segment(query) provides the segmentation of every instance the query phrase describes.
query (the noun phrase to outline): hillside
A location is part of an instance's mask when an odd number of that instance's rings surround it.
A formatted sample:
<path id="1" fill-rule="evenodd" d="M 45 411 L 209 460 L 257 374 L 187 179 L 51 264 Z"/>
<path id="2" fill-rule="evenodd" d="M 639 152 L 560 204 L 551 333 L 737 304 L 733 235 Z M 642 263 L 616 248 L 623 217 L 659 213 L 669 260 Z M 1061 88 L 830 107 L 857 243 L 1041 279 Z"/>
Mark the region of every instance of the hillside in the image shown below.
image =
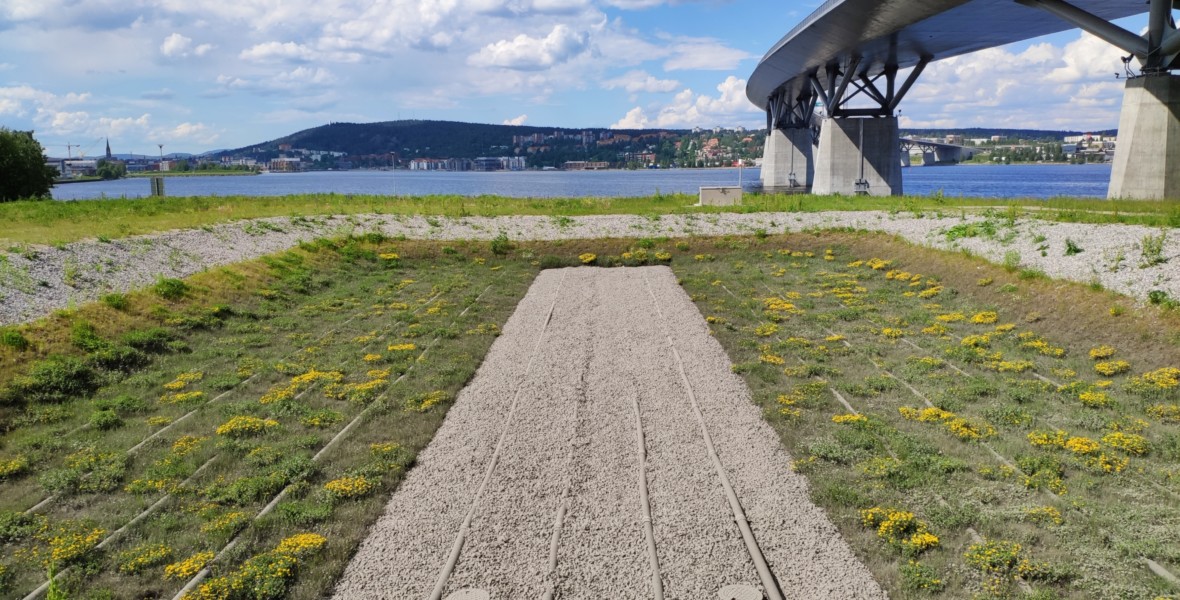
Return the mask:
<path id="1" fill-rule="evenodd" d="M 608 130 L 604 128 L 577 129 L 419 120 L 402 120 L 374 123 L 335 123 L 304 130 L 273 140 L 225 152 L 238 155 L 277 152 L 279 145 L 289 144 L 293 147 L 346 153 L 350 156 L 395 153 L 406 155 L 422 155 L 473 158 L 479 156 L 504 154 L 513 147 L 513 136 L 553 135 L 556 131 L 571 137 L 589 131 L 596 135 L 604 131 L 635 136 L 669 131 L 673 133 L 686 133 L 682 131 L 662 130 Z"/>

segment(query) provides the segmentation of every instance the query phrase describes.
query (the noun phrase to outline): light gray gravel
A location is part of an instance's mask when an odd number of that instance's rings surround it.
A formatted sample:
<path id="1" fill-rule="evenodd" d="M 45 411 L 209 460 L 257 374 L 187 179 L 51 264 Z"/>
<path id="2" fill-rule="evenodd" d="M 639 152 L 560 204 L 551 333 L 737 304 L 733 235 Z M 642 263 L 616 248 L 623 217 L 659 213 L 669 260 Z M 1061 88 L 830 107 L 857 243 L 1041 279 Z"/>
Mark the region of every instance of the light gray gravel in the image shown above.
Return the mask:
<path id="1" fill-rule="evenodd" d="M 789 471 L 790 459 L 759 412 L 696 308 L 666 267 L 604 269 L 584 268 L 543 271 L 513 314 L 470 385 L 462 391 L 437 434 L 370 531 L 336 588 L 335 598 L 426 598 L 433 587 L 487 470 L 497 440 L 505 430 L 505 442 L 484 494 L 475 505 L 471 531 L 443 596 L 465 588 L 486 588 L 494 599 L 539 598 L 552 585 L 559 599 L 652 598 L 651 569 L 643 529 L 634 401 L 640 406 L 656 546 L 666 599 L 716 599 L 718 590 L 733 583 L 761 587 L 708 454 L 667 337 L 682 357 L 711 436 L 763 550 L 787 598 L 881 598 L 885 596 L 821 510 L 810 503 L 804 478 Z M 557 569 L 551 574 L 548 561 L 558 510 L 568 496 L 568 513 L 558 535 Z M 550 305 L 554 316 L 546 329 Z"/>
<path id="2" fill-rule="evenodd" d="M 0 324 L 23 323 L 60 309 L 92 300 L 109 291 L 128 291 L 149 285 L 160 277 L 179 277 L 290 248 L 299 242 L 326 236 L 375 231 L 417 239 L 490 239 L 502 232 L 514 240 L 743 234 L 764 230 L 770 233 L 830 228 L 853 228 L 891 233 L 923 246 L 968 250 L 1000 264 L 1008 256 L 1025 267 L 1040 269 L 1052 277 L 1102 285 L 1141 300 L 1154 288 L 1180 298 L 1180 232 L 1169 230 L 1162 254 L 1167 262 L 1141 269 L 1143 239 L 1161 232 L 1141 226 L 1064 224 L 1029 218 L 1016 220 L 1010 228 L 1003 219 L 995 218 L 996 235 L 948 241 L 944 231 L 960 223 L 984 221 L 982 216 L 921 216 L 875 212 L 769 213 L 664 216 L 656 218 L 616 215 L 575 217 L 569 220 L 527 216 L 451 219 L 372 215 L 303 219 L 271 218 L 101 242 L 84 241 L 57 247 L 37 246 L 18 251 L 0 249 Z M 1065 257 L 1067 237 L 1085 251 Z"/>

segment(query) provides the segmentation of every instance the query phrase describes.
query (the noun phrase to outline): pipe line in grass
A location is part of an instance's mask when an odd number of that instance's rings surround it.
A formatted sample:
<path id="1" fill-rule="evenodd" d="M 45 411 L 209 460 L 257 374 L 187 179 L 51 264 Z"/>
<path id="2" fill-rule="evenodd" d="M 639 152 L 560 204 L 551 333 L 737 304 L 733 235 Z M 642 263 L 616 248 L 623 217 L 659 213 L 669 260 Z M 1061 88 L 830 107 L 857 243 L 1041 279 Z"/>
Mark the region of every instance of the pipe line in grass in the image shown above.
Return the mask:
<path id="1" fill-rule="evenodd" d="M 385 391 L 334 436 L 311 460 L 316 461 L 324 455 L 326 451 L 341 439 L 372 410 L 394 385 L 402 381 L 427 354 L 430 350 L 442 337 L 437 335 L 411 363 L 408 369 L 386 387 Z M 181 600 L 198 586 L 211 572 L 211 565 L 232 551 L 239 543 L 245 528 L 233 537 L 234 538 L 215 554 L 214 558 L 202 569 L 174 596 L 172 600 Z M 250 520 L 251 524 L 270 513 L 289 492 L 293 485 L 287 485 Z M 493 287 L 494 283 L 488 285 L 463 311 L 452 320 L 452 324 L 457 323 L 484 294 Z M 421 306 L 427 306 L 428 302 Z"/>

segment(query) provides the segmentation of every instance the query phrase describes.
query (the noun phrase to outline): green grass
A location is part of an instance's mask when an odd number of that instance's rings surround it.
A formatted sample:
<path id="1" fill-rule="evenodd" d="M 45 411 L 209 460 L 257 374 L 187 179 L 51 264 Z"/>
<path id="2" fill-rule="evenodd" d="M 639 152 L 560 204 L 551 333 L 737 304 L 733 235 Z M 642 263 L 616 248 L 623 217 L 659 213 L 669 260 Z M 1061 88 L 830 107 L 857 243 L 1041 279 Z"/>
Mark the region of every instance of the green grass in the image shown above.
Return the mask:
<path id="1" fill-rule="evenodd" d="M 0 204 L 0 242 L 11 248 L 21 243 L 49 244 L 98 237 L 110 239 L 181 228 L 193 228 L 245 219 L 281 216 L 301 217 L 374 213 L 458 217 L 475 216 L 542 215 L 559 219 L 585 215 L 621 214 L 648 215 L 695 213 L 780 211 L 799 212 L 883 210 L 899 214 L 956 216 L 970 212 L 980 212 L 1008 219 L 1033 216 L 1049 220 L 1090 223 L 1124 223 L 1157 226 L 1180 227 L 1180 202 L 1144 202 L 1068 199 L 1030 200 L 967 199 L 940 197 L 860 197 L 748 194 L 740 207 L 690 207 L 698 200 L 692 195 L 677 194 L 630 198 L 532 199 L 485 197 L 433 196 L 405 197 L 326 194 L 277 197 L 179 197 L 67 202 L 25 201 Z"/>
<path id="2" fill-rule="evenodd" d="M 673 267 L 752 390 L 759 405 L 810 482 L 813 500 L 826 509 L 845 537 L 893 597 L 1022 597 L 1012 576 L 1024 560 L 1024 580 L 1043 598 L 1166 597 L 1178 591 L 1146 569 L 1144 557 L 1180 571 L 1180 549 L 1173 541 L 1180 522 L 1174 508 L 1180 499 L 1180 412 L 1153 412 L 1180 402 L 1180 389 L 1139 388 L 1133 377 L 1162 366 L 1177 367 L 1176 320 L 1154 310 L 1114 317 L 1103 307 L 1110 294 L 1035 278 L 1021 282 L 1046 314 L 1059 303 L 1072 306 L 1066 317 L 1032 315 L 1026 298 L 1008 298 L 976 283 L 981 275 L 1003 283 L 1023 276 L 952 254 L 921 250 L 876 236 L 817 234 L 759 241 L 734 239 L 706 251 L 714 260 L 674 260 Z M 939 539 L 937 546 L 920 553 L 888 541 L 863 522 L 865 509 L 908 511 Z M 976 544 L 969 527 L 999 551 L 1020 543 L 1019 559 L 997 577 L 966 556 Z M 1097 373 L 1088 352 L 1101 344 L 1111 344 L 1132 370 L 1109 378 Z M 1059 431 L 1095 442 L 1093 454 L 1079 454 L 1055 444 L 1033 445 L 1029 434 Z M 1111 433 L 1142 435 L 1151 449 L 1141 456 L 1116 448 Z M 905 415 L 927 408 L 926 401 L 954 416 L 920 421 Z M 832 418 L 850 413 L 834 395 L 838 392 L 865 420 L 836 423 Z M 989 335 L 987 347 L 977 351 L 960 340 L 971 335 Z M 1104 406 L 1086 406 L 1083 393 L 1105 393 Z M 858 262 L 877 257 L 893 261 L 879 270 Z M 936 317 L 957 312 L 965 318 L 944 323 Z M 1122 466 L 1120 472 L 1104 472 L 1101 461 Z M 768 298 L 788 302 L 793 308 L 768 304 Z"/>
<path id="3" fill-rule="evenodd" d="M 391 241 L 378 235 L 309 243 L 292 250 L 172 283 L 84 306 L 5 332 L 26 341 L 0 346 L 0 432 L 0 596 L 21 596 L 46 579 L 41 554 L 51 545 L 78 550 L 54 563 L 68 598 L 171 597 L 185 582 L 164 577 L 165 567 L 240 538 L 236 549 L 213 563 L 213 582 L 250 573 L 285 598 L 324 598 L 418 453 L 429 442 L 457 393 L 471 376 L 539 269 L 580 264 L 584 253 L 600 266 L 669 262 L 700 308 L 811 485 L 812 494 L 893 597 L 922 597 L 937 578 L 947 597 L 969 597 L 989 580 L 963 556 L 973 544 L 968 527 L 994 542 L 1019 542 L 1032 565 L 1029 581 L 1044 597 L 1151 596 L 1175 593 L 1142 566 L 1141 556 L 1178 570 L 1175 503 L 1180 489 L 1180 424 L 1146 411 L 1180 401 L 1175 390 L 1143 395 L 1128 387 L 1133 375 L 1175 363 L 1180 335 L 1176 314 L 1153 307 L 1129 308 L 1111 317 L 1111 293 L 1013 273 L 962 255 L 921 249 L 878 234 L 826 233 L 710 239 L 581 240 L 539 243 Z M 1145 420 L 1149 454 L 1130 457 L 1122 473 L 1103 474 L 1064 449 L 1033 447 L 1027 433 L 1047 429 L 1100 440 L 1115 427 L 1138 430 Z M 904 554 L 861 525 L 860 511 L 874 506 L 912 511 L 941 541 L 910 565 Z M 1112 377 L 1109 407 L 1086 408 L 1078 395 L 1099 379 L 1086 352 L 1101 343 L 1113 345 L 1132 371 Z M 954 337 L 985 333 L 1009 321 L 1017 326 L 988 342 L 1009 361 L 1029 361 L 1037 373 L 1073 386 L 1061 390 L 1025 372 L 998 372 Z M 908 420 L 897 409 L 926 407 L 918 395 L 992 433 L 981 441 L 961 441 L 945 423 Z M 325 546 L 300 556 L 289 578 L 272 569 L 280 541 L 307 532 L 325 536 Z M 92 546 L 161 498 L 159 509 L 102 550 Z M 236 417 L 275 421 L 256 434 L 216 433 Z M 1059 359 L 1023 347 L 1026 329 L 1066 352 Z M 868 419 L 862 423 L 833 423 L 832 416 L 848 412 L 832 398 L 830 386 Z M 938 314 L 964 312 L 942 337 L 920 333 Z M 324 485 L 348 477 L 358 497 L 342 498 Z M 849 267 L 850 261 L 878 256 L 895 261 L 889 268 Z M 982 447 L 983 442 L 1028 473 L 1004 470 Z M 891 268 L 923 272 L 918 286 L 887 275 Z M 768 311 L 764 298 L 779 295 L 798 309 Z M 253 520 L 259 510 L 285 488 L 285 496 L 269 515 Z M 1059 510 L 1063 524 L 1029 510 L 1047 506 Z M 997 323 L 973 324 L 970 316 L 995 310 Z M 56 497 L 30 518 L 20 513 L 50 496 Z M 336 434 L 355 422 L 339 442 L 314 460 Z M 917 348 L 882 333 L 898 328 Z M 931 299 L 906 296 L 939 287 Z M 1115 459 L 1126 456 L 1106 444 L 1102 450 Z"/>

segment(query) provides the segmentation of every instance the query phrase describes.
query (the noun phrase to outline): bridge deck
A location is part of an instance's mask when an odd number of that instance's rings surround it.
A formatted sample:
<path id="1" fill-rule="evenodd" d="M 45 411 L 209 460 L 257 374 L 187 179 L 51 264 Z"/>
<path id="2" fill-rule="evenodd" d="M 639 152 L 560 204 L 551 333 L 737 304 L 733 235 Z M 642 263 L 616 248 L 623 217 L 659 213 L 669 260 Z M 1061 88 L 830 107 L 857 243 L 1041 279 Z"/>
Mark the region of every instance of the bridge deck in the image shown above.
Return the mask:
<path id="1" fill-rule="evenodd" d="M 766 54 L 747 82 L 747 97 L 757 106 L 766 107 L 768 98 L 779 88 L 784 88 L 792 98 L 807 86 L 808 75 L 815 72 L 823 81 L 828 65 L 846 64 L 853 55 L 861 56 L 860 68 L 872 76 L 882 72 L 887 64 L 903 68 L 914 66 L 925 56 L 933 60 L 959 55 L 1070 29 L 1072 25 L 1046 12 L 1018 4 L 1012 0 L 829 0 L 791 31 Z M 1147 12 L 1149 6 L 1142 0 L 1071 0 L 1071 4 L 1109 20 Z"/>

